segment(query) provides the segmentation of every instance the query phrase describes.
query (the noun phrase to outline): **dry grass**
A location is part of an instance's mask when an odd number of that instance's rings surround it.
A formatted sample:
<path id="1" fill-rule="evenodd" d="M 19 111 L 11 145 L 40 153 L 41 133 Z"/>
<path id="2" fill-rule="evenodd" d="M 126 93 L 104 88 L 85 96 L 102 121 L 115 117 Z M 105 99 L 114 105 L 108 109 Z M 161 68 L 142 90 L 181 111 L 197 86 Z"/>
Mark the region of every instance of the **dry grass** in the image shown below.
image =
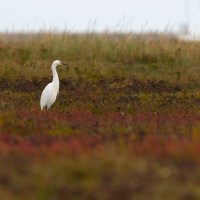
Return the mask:
<path id="1" fill-rule="evenodd" d="M 115 76 L 127 77 L 133 75 L 142 80 L 151 79 L 162 79 L 172 84 L 179 83 L 183 84 L 193 80 L 199 85 L 199 63 L 200 59 L 199 54 L 199 42 L 193 42 L 180 41 L 175 38 L 165 37 L 162 35 L 154 35 L 150 37 L 145 35 L 123 34 L 111 34 L 106 32 L 101 34 L 88 33 L 86 34 L 72 34 L 68 33 L 58 34 L 46 34 L 44 33 L 32 35 L 24 39 L 23 35 L 7 36 L 2 37 L 0 44 L 1 74 L 2 77 L 14 78 L 19 76 L 32 77 L 46 77 L 51 75 L 50 66 L 53 60 L 58 59 L 68 62 L 72 66 L 69 68 L 58 68 L 60 78 L 73 78 L 96 79 L 100 76 L 109 78 Z"/>

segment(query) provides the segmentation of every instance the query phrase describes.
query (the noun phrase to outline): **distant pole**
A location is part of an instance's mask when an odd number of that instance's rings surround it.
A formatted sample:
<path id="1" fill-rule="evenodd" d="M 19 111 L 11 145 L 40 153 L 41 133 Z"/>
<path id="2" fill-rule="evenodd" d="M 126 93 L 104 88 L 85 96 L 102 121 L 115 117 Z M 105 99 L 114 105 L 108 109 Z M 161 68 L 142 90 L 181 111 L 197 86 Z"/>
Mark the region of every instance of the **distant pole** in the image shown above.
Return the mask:
<path id="1" fill-rule="evenodd" d="M 185 33 L 188 33 L 189 32 L 190 24 L 190 0 L 185 0 L 185 22 L 183 28 Z"/>

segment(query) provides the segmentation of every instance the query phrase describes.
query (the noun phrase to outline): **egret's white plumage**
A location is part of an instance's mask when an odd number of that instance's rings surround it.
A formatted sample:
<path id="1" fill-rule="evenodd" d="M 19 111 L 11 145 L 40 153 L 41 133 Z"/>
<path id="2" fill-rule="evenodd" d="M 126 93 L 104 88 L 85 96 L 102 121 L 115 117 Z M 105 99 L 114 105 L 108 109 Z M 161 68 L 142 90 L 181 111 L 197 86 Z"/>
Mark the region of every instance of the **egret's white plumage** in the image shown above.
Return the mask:
<path id="1" fill-rule="evenodd" d="M 55 101 L 58 93 L 59 91 L 59 80 L 58 75 L 56 70 L 56 66 L 59 65 L 67 65 L 69 64 L 65 64 L 58 60 L 57 60 L 53 62 L 51 67 L 53 76 L 53 81 L 46 86 L 43 91 L 41 96 L 40 101 L 41 110 L 45 109 L 46 107 L 47 111 Z"/>

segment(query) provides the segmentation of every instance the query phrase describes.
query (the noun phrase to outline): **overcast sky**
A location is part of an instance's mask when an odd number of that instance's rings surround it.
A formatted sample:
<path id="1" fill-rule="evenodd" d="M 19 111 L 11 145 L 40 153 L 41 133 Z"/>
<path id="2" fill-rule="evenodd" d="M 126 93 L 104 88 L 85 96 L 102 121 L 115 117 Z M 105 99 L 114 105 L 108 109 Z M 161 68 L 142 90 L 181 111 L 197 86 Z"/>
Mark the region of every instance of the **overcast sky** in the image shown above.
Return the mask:
<path id="1" fill-rule="evenodd" d="M 194 30 L 200 31 L 200 0 L 73 0 L 69 1 L 65 0 L 33 0 L 35 1 L 20 0 L 16 1 L 12 0 L 0 0 L 0 31 L 3 32 L 31 31 L 48 30 L 56 29 L 60 31 L 64 30 L 76 32 L 89 30 L 101 31 L 108 29 L 111 31 L 123 30 L 124 31 L 150 31 L 164 31 L 166 28 L 176 30 L 184 23 L 189 20 L 190 24 L 190 28 Z M 187 6 L 186 2 L 189 2 Z"/>

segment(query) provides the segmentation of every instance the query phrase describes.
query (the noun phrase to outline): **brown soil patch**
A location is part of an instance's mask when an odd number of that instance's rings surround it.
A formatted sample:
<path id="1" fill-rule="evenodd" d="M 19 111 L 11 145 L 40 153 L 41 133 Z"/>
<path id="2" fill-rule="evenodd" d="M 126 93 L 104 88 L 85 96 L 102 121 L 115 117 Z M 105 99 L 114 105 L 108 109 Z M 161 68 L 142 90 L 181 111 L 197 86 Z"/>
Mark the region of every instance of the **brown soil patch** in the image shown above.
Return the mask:
<path id="1" fill-rule="evenodd" d="M 76 81 L 69 79 L 70 80 L 64 79 L 60 79 L 60 89 L 68 92 L 79 91 L 97 91 L 99 90 L 107 92 L 121 92 L 127 94 L 143 92 L 155 93 L 172 92 L 176 92 L 181 90 L 184 87 L 180 85 L 168 85 L 165 81 L 161 80 L 158 81 L 148 80 L 145 83 L 132 76 L 128 79 L 123 78 L 115 77 L 111 79 L 101 79 L 97 81 L 93 82 L 85 81 L 87 80 L 80 79 Z M 52 81 L 52 78 L 47 78 L 39 79 L 35 78 L 28 80 L 24 77 L 19 77 L 14 81 L 4 78 L 0 78 L 0 91 L 25 92 L 33 92 L 42 91 L 47 84 Z"/>

